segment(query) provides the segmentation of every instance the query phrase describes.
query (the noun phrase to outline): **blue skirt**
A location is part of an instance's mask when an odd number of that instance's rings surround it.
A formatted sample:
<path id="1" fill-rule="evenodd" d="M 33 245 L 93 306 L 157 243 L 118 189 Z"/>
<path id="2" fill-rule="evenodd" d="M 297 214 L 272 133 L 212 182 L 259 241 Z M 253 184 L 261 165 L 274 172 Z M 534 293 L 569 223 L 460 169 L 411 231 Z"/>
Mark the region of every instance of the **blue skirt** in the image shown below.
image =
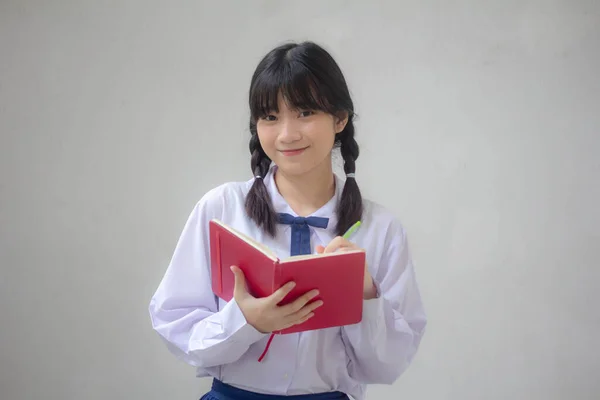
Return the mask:
<path id="1" fill-rule="evenodd" d="M 287 396 L 275 395 L 256 393 L 240 389 L 224 383 L 214 378 L 211 391 L 205 394 L 200 400 L 349 400 L 349 397 L 345 394 L 338 391 L 314 394 L 296 395 Z"/>

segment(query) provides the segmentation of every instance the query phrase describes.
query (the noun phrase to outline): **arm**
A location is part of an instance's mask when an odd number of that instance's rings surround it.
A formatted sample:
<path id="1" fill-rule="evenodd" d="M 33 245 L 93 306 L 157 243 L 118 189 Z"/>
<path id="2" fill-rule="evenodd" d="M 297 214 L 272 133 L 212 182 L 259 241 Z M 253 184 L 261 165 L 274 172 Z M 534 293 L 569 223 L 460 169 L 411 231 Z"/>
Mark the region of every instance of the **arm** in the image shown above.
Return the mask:
<path id="1" fill-rule="evenodd" d="M 404 230 L 397 223 L 392 225 L 384 251 L 374 277 L 374 281 L 378 292 L 378 298 L 363 301 L 363 320 L 358 324 L 342 327 L 342 335 L 350 360 L 349 373 L 357 381 L 367 383 L 391 384 L 406 370 L 416 353 L 425 330 L 426 320 L 417 284 Z"/>
<path id="2" fill-rule="evenodd" d="M 150 303 L 149 309 L 152 325 L 164 341 L 171 352 L 191 365 L 199 367 L 210 367 L 234 362 L 242 356 L 253 343 L 265 336 L 247 323 L 237 303 L 233 299 L 219 311 L 217 300 L 212 291 L 210 273 L 210 252 L 208 230 L 209 215 L 213 213 L 205 200 L 201 200 L 191 214 L 184 228 L 166 272 Z"/>

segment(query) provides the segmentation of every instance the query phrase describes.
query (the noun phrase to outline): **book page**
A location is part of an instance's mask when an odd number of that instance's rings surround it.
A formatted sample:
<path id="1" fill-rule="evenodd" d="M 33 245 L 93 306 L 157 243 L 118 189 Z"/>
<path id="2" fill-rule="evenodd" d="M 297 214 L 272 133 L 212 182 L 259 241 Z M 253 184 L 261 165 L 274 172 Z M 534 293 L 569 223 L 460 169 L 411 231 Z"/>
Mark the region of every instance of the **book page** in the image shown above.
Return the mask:
<path id="1" fill-rule="evenodd" d="M 333 257 L 342 255 L 346 254 L 359 253 L 364 252 L 364 250 L 353 250 L 349 251 L 339 251 L 331 253 L 321 254 L 312 254 L 292 256 L 284 259 L 279 262 L 286 263 L 299 261 L 316 258 L 323 257 Z"/>

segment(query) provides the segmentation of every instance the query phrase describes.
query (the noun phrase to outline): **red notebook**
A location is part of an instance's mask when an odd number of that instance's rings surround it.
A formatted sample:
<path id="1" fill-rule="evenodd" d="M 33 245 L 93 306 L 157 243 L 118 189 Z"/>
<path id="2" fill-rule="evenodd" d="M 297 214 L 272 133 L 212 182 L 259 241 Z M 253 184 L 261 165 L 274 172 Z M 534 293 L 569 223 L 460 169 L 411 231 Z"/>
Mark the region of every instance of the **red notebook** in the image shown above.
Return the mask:
<path id="1" fill-rule="evenodd" d="M 279 305 L 288 304 L 311 289 L 319 289 L 319 295 L 310 301 L 323 300 L 323 305 L 314 311 L 314 316 L 303 323 L 275 333 L 284 334 L 354 324 L 360 322 L 362 317 L 364 271 L 365 261 L 365 252 L 361 250 L 342 252 L 296 256 L 280 259 L 270 250 L 252 239 L 217 220 L 211 220 L 210 225 L 210 244 L 212 285 L 213 293 L 228 302 L 233 296 L 234 276 L 229 266 L 236 265 L 244 272 L 249 292 L 256 297 L 268 297 L 286 283 L 293 280 L 297 285 Z"/>

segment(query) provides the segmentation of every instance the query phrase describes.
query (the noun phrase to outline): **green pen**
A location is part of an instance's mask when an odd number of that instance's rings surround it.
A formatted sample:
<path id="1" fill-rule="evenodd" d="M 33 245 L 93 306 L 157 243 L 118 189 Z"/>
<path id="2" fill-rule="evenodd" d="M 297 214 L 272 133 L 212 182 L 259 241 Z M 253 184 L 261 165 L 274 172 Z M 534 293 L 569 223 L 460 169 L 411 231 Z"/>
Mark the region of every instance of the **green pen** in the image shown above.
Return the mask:
<path id="1" fill-rule="evenodd" d="M 350 227 L 343 236 L 343 238 L 347 240 L 360 226 L 361 225 L 361 221 L 358 221 Z"/>

